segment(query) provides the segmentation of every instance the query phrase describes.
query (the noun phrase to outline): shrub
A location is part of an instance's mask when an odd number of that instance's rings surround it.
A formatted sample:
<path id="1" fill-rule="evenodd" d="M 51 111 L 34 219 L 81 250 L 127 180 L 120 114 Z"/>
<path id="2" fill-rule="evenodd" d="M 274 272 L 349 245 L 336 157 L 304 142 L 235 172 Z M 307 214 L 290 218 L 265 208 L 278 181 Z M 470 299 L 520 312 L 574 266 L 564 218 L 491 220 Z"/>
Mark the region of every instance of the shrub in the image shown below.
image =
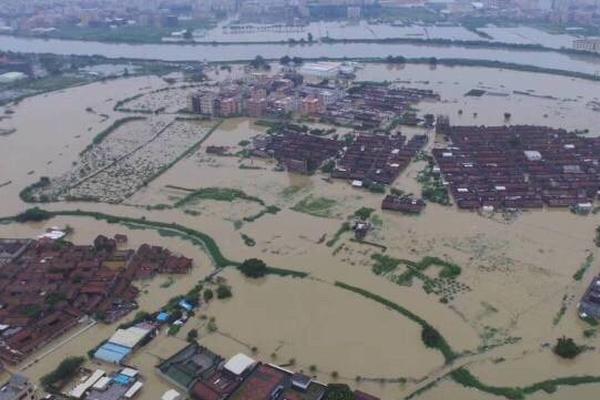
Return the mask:
<path id="1" fill-rule="evenodd" d="M 187 337 L 187 341 L 191 343 L 195 341 L 198 337 L 198 333 L 197 329 L 192 329 L 188 332 Z"/>
<path id="2" fill-rule="evenodd" d="M 16 221 L 21 223 L 30 222 L 38 222 L 46 220 L 52 218 L 52 214 L 45 210 L 35 207 L 36 208 L 31 208 L 21 213 L 16 216 Z"/>
<path id="3" fill-rule="evenodd" d="M 422 340 L 426 347 L 431 348 L 439 348 L 441 341 L 441 336 L 437 330 L 428 325 L 422 328 L 421 336 Z"/>
<path id="4" fill-rule="evenodd" d="M 46 375 L 42 377 L 40 381 L 42 385 L 46 391 L 52 392 L 56 390 L 56 385 L 64 382 L 72 378 L 85 360 L 83 357 L 68 357 L 59 364 L 55 370 Z"/>
<path id="5" fill-rule="evenodd" d="M 557 339 L 557 342 L 553 349 L 555 354 L 562 358 L 568 359 L 572 359 L 578 356 L 583 350 L 583 348 L 575 343 L 573 339 L 564 336 Z"/>
<path id="6" fill-rule="evenodd" d="M 361 207 L 361 208 L 356 211 L 355 210 L 354 216 L 363 220 L 367 220 L 375 210 L 373 208 Z"/>
<path id="7" fill-rule="evenodd" d="M 349 387 L 348 385 L 344 384 L 330 384 L 325 394 L 324 399 L 327 400 L 352 400 L 357 399 L 355 395 Z"/>
<path id="8" fill-rule="evenodd" d="M 267 271 L 267 267 L 265 263 L 259 259 L 253 258 L 246 260 L 241 264 L 239 268 L 242 273 L 247 277 L 257 279 L 255 278 L 260 278 L 266 275 Z"/>
<path id="9" fill-rule="evenodd" d="M 232 297 L 232 293 L 231 288 L 225 285 L 219 285 L 217 289 L 217 298 L 220 299 L 224 299 Z"/>
<path id="10" fill-rule="evenodd" d="M 213 299 L 214 295 L 213 291 L 210 289 L 205 289 L 203 293 L 203 297 L 204 301 L 208 303 L 209 302 Z"/>

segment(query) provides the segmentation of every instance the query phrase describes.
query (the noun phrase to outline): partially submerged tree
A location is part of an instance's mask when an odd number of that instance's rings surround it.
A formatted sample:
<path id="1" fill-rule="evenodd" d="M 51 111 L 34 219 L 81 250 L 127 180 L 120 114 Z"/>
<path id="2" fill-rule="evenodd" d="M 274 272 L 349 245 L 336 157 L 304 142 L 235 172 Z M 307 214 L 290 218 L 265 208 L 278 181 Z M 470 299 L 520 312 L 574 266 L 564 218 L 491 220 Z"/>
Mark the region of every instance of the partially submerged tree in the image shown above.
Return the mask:
<path id="1" fill-rule="evenodd" d="M 348 385 L 344 384 L 329 384 L 323 400 L 352 400 L 357 399 L 355 395 L 349 387 Z"/>
<path id="2" fill-rule="evenodd" d="M 557 342 L 553 349 L 555 354 L 562 358 L 568 359 L 572 359 L 576 357 L 583 351 L 583 347 L 576 344 L 572 338 L 568 338 L 564 336 L 557 339 Z"/>
<path id="3" fill-rule="evenodd" d="M 267 272 L 267 267 L 265 263 L 261 259 L 251 258 L 253 259 L 248 259 L 243 262 L 239 268 L 242 273 L 247 277 L 252 278 L 259 278 L 265 276 Z"/>

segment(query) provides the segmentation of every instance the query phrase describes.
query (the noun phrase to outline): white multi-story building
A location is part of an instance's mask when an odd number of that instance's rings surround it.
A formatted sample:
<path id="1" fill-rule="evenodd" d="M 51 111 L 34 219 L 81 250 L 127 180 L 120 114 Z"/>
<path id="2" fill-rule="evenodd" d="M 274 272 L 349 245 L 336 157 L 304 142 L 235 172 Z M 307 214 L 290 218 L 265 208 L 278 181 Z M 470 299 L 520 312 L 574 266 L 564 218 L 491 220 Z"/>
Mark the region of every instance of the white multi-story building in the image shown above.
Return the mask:
<path id="1" fill-rule="evenodd" d="M 600 38 L 587 38 L 585 39 L 578 39 L 573 41 L 573 48 L 577 50 L 581 50 L 586 51 L 600 53 Z"/>

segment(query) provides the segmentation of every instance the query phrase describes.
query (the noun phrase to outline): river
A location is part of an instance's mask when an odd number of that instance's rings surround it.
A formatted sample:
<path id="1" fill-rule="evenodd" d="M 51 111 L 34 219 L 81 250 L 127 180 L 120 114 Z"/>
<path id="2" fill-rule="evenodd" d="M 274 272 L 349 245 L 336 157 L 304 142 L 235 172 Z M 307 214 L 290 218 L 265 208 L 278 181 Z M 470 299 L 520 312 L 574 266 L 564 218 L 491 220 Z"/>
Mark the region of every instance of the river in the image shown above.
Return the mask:
<path id="1" fill-rule="evenodd" d="M 86 55 L 99 55 L 112 58 L 158 59 L 169 61 L 216 61 L 223 62 L 244 59 L 251 59 L 258 55 L 268 58 L 277 58 L 286 55 L 310 58 L 328 57 L 333 58 L 386 57 L 390 55 L 401 55 L 408 58 L 425 57 L 473 59 L 492 60 L 588 73 L 591 74 L 600 73 L 600 58 L 591 56 L 575 56 L 552 52 L 529 51 L 506 49 L 468 48 L 457 46 L 444 46 L 405 44 L 341 43 L 330 44 L 316 43 L 309 45 L 238 44 L 215 46 L 211 45 L 159 44 L 124 44 L 52 39 L 26 38 L 7 36 L 0 36 L 0 50 L 22 52 Z"/>

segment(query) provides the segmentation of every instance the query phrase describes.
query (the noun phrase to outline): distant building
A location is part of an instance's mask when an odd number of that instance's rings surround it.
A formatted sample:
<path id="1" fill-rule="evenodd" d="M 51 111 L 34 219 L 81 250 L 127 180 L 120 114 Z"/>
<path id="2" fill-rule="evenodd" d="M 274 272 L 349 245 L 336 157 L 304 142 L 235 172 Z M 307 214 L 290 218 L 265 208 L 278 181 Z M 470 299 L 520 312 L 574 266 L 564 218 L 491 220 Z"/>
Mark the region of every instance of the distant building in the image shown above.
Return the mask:
<path id="1" fill-rule="evenodd" d="M 267 105 L 267 101 L 266 97 L 251 97 L 247 102 L 247 112 L 248 116 L 256 118 L 261 117 L 266 113 Z"/>
<path id="2" fill-rule="evenodd" d="M 299 71 L 304 76 L 322 79 L 332 79 L 337 77 L 340 71 L 341 63 L 333 62 L 319 62 L 317 63 L 307 63 L 302 66 Z"/>
<path id="3" fill-rule="evenodd" d="M 9 382 L 0 388 L 0 400 L 37 400 L 37 395 L 35 386 L 25 377 L 21 375 L 15 374 L 10 378 Z"/>
<path id="4" fill-rule="evenodd" d="M 359 6 L 349 6 L 347 9 L 347 18 L 351 20 L 359 20 L 361 17 L 361 7 Z"/>
<path id="5" fill-rule="evenodd" d="M 228 97 L 220 99 L 217 101 L 219 109 L 219 115 L 222 117 L 230 117 L 242 114 L 241 99 L 235 95 L 234 97 Z"/>
<path id="6" fill-rule="evenodd" d="M 585 39 L 578 39 L 573 41 L 573 48 L 576 50 L 588 51 L 591 52 L 600 53 L 600 38 L 587 38 Z"/>
<path id="7" fill-rule="evenodd" d="M 320 113 L 323 109 L 323 103 L 318 97 L 308 96 L 302 100 L 301 110 L 302 114 L 313 115 Z"/>

